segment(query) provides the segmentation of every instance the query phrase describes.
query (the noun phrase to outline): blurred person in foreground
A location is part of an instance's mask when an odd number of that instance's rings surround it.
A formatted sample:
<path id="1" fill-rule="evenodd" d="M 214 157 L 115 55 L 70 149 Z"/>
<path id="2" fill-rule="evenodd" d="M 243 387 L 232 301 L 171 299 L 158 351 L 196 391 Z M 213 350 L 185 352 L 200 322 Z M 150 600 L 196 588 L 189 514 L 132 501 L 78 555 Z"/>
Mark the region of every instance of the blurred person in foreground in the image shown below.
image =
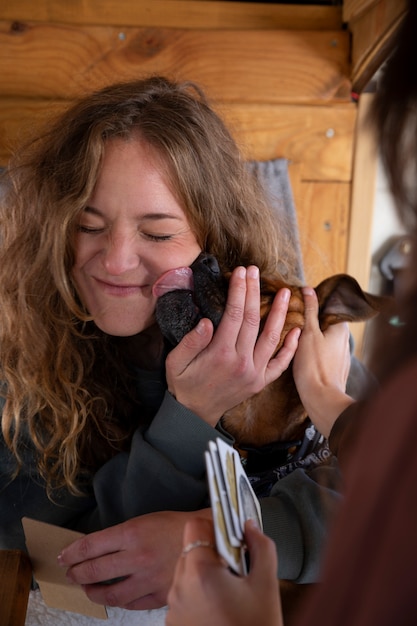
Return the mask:
<path id="1" fill-rule="evenodd" d="M 320 582 L 300 609 L 295 621 L 296 626 L 313 625 L 397 626 L 417 623 L 417 607 L 415 601 L 415 564 L 417 560 L 417 500 L 415 490 L 417 479 L 417 456 L 415 452 L 417 436 L 417 298 L 416 249 L 414 245 L 405 288 L 400 296 L 401 326 L 394 333 L 385 333 L 375 345 L 381 364 L 381 388 L 365 406 L 357 404 L 345 393 L 338 367 L 346 330 L 343 325 L 333 326 L 322 334 L 317 323 L 318 304 L 313 290 L 305 288 L 306 320 L 294 361 L 294 373 L 299 392 L 310 417 L 322 434 L 328 436 L 331 449 L 338 457 L 344 473 L 345 495 L 330 535 Z M 252 526 L 246 525 L 246 538 L 251 558 L 251 569 L 247 577 L 240 578 L 230 573 L 210 546 L 214 542 L 213 529 L 209 520 L 195 520 L 185 525 L 184 546 L 204 544 L 185 552 L 178 562 L 173 585 L 170 590 L 167 626 L 214 625 L 218 626 L 247 625 L 277 626 L 283 623 L 276 576 L 276 552 L 271 541 Z M 417 18 L 417 2 L 409 0 L 408 11 L 398 36 L 395 49 L 386 66 L 370 117 L 376 129 L 382 161 L 398 211 L 414 242 L 417 232 L 417 191 L 415 187 L 417 163 L 417 67 L 415 63 Z"/>

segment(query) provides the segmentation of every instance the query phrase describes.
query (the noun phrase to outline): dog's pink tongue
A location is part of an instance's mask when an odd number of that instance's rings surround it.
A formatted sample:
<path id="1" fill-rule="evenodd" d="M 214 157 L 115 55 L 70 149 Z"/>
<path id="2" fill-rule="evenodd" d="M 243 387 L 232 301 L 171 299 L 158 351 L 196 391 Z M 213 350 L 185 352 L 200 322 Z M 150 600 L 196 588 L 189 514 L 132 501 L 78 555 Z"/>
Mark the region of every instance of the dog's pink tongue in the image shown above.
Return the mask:
<path id="1" fill-rule="evenodd" d="M 161 276 L 157 280 L 153 285 L 152 292 L 155 297 L 158 297 L 168 292 L 179 289 L 186 290 L 193 290 L 193 273 L 190 267 L 180 267 L 166 272 Z"/>

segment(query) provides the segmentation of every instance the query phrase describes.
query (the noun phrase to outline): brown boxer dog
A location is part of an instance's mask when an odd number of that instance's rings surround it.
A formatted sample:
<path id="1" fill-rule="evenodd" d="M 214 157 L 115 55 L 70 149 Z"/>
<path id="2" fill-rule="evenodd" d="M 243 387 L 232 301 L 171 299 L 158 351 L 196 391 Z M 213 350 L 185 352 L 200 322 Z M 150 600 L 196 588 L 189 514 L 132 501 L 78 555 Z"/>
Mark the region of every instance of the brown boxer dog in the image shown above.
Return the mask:
<path id="1" fill-rule="evenodd" d="M 154 293 L 158 298 L 156 308 L 156 319 L 167 342 L 173 347 L 204 317 L 209 318 L 216 329 L 223 314 L 227 297 L 228 277 L 223 275 L 216 260 L 212 255 L 201 253 L 190 267 L 184 267 L 166 272 L 154 285 Z M 302 439 L 306 425 L 307 415 L 302 405 L 293 378 L 291 365 L 280 377 L 254 396 L 227 412 L 222 419 L 222 426 L 236 439 L 236 447 L 262 447 L 272 442 Z M 372 295 L 363 291 L 355 279 L 345 274 L 338 274 L 325 279 L 315 288 L 319 303 L 319 322 L 322 330 L 343 321 L 354 322 L 367 320 L 393 304 L 392 300 L 386 297 Z M 287 287 L 291 293 L 286 319 L 276 351 L 280 348 L 288 332 L 296 326 L 304 328 L 304 302 L 300 286 L 289 285 L 282 279 L 261 277 L 261 322 L 266 319 L 275 295 L 280 288 Z"/>
<path id="2" fill-rule="evenodd" d="M 307 431 L 311 429 L 311 423 L 298 395 L 290 366 L 281 376 L 257 394 L 227 412 L 222 419 L 222 425 L 235 439 L 235 445 L 244 459 L 245 469 L 249 477 L 255 478 L 253 485 L 258 497 L 267 495 L 274 481 L 300 466 L 308 468 L 326 461 L 329 452 L 324 438 L 316 431 L 312 441 L 308 441 Z M 165 273 L 154 285 L 153 292 L 158 298 L 156 308 L 156 319 L 169 346 L 173 347 L 204 317 L 211 319 L 215 328 L 219 325 L 225 307 L 228 287 L 228 276 L 223 275 L 215 257 L 202 252 L 190 267 L 183 267 Z M 319 322 L 322 330 L 342 321 L 354 322 L 367 320 L 383 311 L 389 312 L 392 308 L 392 299 L 367 293 L 362 290 L 356 280 L 345 274 L 338 274 L 324 280 L 315 288 L 319 302 Z M 286 319 L 276 351 L 280 348 L 288 332 L 296 326 L 304 328 L 304 302 L 300 286 L 290 285 L 281 279 L 261 276 L 261 330 L 276 293 L 283 287 L 290 288 L 291 294 Z M 313 584 L 297 584 L 291 581 L 279 580 L 284 622 L 290 626 L 299 606 Z"/>

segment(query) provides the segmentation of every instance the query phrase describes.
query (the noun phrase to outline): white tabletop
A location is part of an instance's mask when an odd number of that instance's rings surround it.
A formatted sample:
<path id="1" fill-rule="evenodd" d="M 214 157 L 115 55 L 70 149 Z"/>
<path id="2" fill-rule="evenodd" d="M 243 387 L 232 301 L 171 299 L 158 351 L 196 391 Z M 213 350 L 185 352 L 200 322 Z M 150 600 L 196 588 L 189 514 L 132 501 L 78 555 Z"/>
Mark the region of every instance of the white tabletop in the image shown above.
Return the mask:
<path id="1" fill-rule="evenodd" d="M 132 611 L 116 608 L 107 608 L 108 619 L 104 620 L 88 617 L 70 612 L 53 609 L 46 606 L 43 601 L 39 590 L 30 592 L 25 626 L 164 626 L 165 622 L 166 608 L 144 611 Z"/>

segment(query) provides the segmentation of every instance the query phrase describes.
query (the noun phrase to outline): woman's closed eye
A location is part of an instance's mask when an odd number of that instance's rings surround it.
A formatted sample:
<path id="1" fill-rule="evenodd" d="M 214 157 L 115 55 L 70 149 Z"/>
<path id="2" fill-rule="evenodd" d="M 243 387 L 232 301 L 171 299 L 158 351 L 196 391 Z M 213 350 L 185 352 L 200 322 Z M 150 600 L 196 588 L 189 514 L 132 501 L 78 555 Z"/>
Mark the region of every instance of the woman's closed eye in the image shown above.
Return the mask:
<path id="1" fill-rule="evenodd" d="M 171 239 L 172 239 L 173 235 L 169 234 L 160 235 L 142 232 L 142 236 L 148 240 L 150 241 L 159 242 L 167 241 Z"/>
<path id="2" fill-rule="evenodd" d="M 104 228 L 102 227 L 95 227 L 83 225 L 79 225 L 78 227 L 78 231 L 84 233 L 91 234 L 95 234 L 103 232 Z"/>
<path id="3" fill-rule="evenodd" d="M 155 234 L 151 233 L 141 232 L 141 236 L 148 240 L 148 241 L 157 242 L 169 241 L 174 236 L 171 234 Z M 78 232 L 89 234 L 99 234 L 105 231 L 105 226 L 92 226 L 81 224 L 78 227 Z"/>

